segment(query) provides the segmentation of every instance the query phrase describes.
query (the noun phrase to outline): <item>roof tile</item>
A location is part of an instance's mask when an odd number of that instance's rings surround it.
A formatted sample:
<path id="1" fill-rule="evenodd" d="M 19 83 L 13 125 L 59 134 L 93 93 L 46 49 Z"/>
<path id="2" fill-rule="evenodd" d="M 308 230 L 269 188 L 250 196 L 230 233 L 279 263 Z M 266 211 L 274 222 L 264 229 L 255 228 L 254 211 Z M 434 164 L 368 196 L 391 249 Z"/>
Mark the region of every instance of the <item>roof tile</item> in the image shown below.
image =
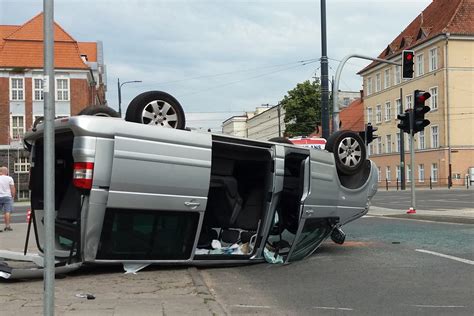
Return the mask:
<path id="1" fill-rule="evenodd" d="M 433 0 L 433 2 L 427 7 L 388 45 L 394 49 L 390 55 L 385 55 L 386 49 L 377 57 L 387 59 L 399 54 L 402 50 L 412 48 L 438 35 L 446 33 L 468 35 L 474 35 L 474 0 Z M 379 63 L 374 61 L 358 73 L 360 74 L 373 67 Z M 420 29 L 424 32 L 424 36 L 419 36 Z"/>

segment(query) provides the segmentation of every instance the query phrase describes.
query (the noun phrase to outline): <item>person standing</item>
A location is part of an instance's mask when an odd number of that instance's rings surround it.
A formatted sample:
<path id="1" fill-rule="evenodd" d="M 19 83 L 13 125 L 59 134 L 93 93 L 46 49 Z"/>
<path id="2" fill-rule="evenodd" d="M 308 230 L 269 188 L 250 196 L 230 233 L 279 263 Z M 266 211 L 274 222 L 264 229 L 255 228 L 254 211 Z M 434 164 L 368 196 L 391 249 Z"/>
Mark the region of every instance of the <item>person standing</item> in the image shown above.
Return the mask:
<path id="1" fill-rule="evenodd" d="M 4 215 L 5 227 L 4 231 L 13 231 L 10 225 L 11 213 L 13 210 L 13 203 L 16 193 L 16 191 L 13 178 L 8 175 L 8 168 L 3 166 L 0 169 L 0 210 L 3 209 Z"/>

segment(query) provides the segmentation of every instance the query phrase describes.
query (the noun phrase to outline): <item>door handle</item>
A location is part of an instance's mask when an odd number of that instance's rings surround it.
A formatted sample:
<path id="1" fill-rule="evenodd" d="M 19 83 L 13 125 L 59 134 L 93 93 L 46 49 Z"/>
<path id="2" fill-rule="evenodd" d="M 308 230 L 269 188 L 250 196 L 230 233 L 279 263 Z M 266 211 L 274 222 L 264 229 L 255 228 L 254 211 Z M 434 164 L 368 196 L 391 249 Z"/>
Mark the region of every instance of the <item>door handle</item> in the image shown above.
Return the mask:
<path id="1" fill-rule="evenodd" d="M 195 209 L 196 208 L 201 205 L 200 204 L 199 202 L 194 202 L 186 201 L 188 202 L 184 202 L 184 205 L 191 208 L 191 209 Z"/>

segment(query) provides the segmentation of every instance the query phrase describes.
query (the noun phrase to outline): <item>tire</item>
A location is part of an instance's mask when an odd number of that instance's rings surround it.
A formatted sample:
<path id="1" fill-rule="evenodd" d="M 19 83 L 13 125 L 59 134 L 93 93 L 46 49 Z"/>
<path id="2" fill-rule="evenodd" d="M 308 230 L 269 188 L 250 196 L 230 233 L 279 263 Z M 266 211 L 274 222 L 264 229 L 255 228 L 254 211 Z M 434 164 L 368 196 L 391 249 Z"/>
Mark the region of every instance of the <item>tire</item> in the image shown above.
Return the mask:
<path id="1" fill-rule="evenodd" d="M 183 109 L 179 102 L 172 96 L 167 93 L 160 91 L 148 91 L 136 96 L 130 103 L 127 109 L 125 119 L 127 121 L 167 128 L 181 129 L 185 129 L 185 117 Z"/>
<path id="2" fill-rule="evenodd" d="M 44 116 L 39 116 L 41 117 L 36 118 L 34 122 L 33 123 L 32 130 L 35 131 L 36 131 L 37 125 L 40 124 L 44 122 Z"/>
<path id="3" fill-rule="evenodd" d="M 270 138 L 268 141 L 272 142 L 288 144 L 294 145 L 288 138 L 282 137 L 272 137 L 274 138 Z"/>
<path id="4" fill-rule="evenodd" d="M 119 113 L 113 109 L 107 106 L 103 105 L 90 105 L 79 112 L 78 115 L 100 116 L 105 117 L 120 117 Z"/>
<path id="5" fill-rule="evenodd" d="M 352 175 L 360 171 L 365 164 L 366 158 L 366 148 L 364 142 L 358 133 L 350 131 L 345 130 L 336 132 L 329 137 L 325 149 L 334 154 L 337 170 L 346 175 Z"/>

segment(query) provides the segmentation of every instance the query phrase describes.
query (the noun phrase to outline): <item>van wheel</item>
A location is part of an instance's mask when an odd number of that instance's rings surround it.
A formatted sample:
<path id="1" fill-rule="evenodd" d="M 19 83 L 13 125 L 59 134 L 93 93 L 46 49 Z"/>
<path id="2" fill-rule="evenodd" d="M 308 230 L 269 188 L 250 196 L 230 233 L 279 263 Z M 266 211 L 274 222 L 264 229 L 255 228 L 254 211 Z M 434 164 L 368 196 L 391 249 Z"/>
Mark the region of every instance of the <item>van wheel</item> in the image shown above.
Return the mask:
<path id="1" fill-rule="evenodd" d="M 119 113 L 113 109 L 107 106 L 103 105 L 90 105 L 79 112 L 78 115 L 100 116 L 105 117 L 120 117 Z"/>
<path id="2" fill-rule="evenodd" d="M 284 137 L 272 137 L 274 138 L 270 138 L 268 141 L 272 142 L 288 144 L 294 145 L 288 138 Z"/>
<path id="3" fill-rule="evenodd" d="M 37 125 L 43 123 L 44 121 L 44 116 L 39 116 L 41 117 L 37 117 L 33 123 L 32 130 L 35 131 L 36 131 Z"/>
<path id="4" fill-rule="evenodd" d="M 172 96 L 167 93 L 160 91 L 148 91 L 136 96 L 130 103 L 127 109 L 125 120 L 128 121 L 151 125 L 168 128 L 181 129 L 185 129 L 185 117 L 183 109 L 179 102 Z"/>
<path id="5" fill-rule="evenodd" d="M 352 175 L 358 172 L 363 167 L 366 160 L 366 148 L 362 139 L 359 134 L 352 131 L 344 130 L 333 133 L 333 134 L 329 137 L 325 148 L 334 154 L 337 170 L 346 175 Z"/>

